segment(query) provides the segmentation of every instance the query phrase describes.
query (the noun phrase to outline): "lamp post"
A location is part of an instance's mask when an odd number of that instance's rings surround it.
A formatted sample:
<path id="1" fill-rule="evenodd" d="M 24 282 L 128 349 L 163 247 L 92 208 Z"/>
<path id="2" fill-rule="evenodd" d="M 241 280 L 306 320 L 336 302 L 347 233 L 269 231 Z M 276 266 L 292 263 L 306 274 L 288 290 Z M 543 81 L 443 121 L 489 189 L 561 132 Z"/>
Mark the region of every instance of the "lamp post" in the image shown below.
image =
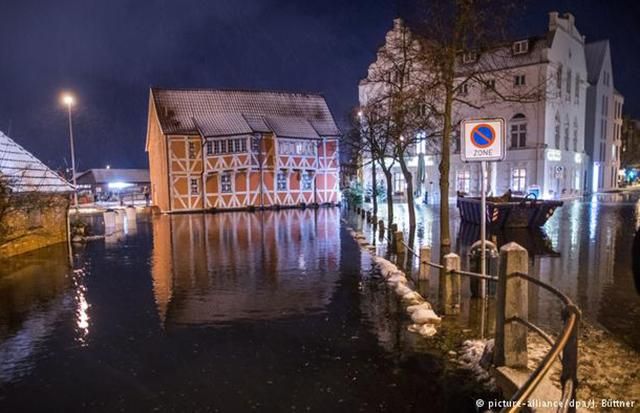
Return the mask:
<path id="1" fill-rule="evenodd" d="M 78 207 L 78 198 L 77 194 L 76 173 L 75 162 L 74 143 L 72 121 L 72 111 L 71 109 L 75 102 L 75 100 L 73 96 L 69 94 L 64 94 L 62 97 L 62 102 L 67 106 L 68 112 L 69 135 L 70 141 L 70 147 L 72 167 L 72 180 L 74 188 L 74 205 L 77 210 Z"/>

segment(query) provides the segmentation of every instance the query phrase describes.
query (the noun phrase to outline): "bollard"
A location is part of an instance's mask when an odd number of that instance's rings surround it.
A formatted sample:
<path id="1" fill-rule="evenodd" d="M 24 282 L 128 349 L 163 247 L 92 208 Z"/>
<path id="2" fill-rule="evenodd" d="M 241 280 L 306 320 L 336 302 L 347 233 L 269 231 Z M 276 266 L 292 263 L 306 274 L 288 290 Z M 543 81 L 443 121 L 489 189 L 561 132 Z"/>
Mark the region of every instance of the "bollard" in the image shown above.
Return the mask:
<path id="1" fill-rule="evenodd" d="M 472 298 L 484 298 L 486 295 L 482 293 L 485 292 L 490 296 L 495 296 L 496 287 L 496 283 L 491 281 L 481 280 L 472 276 L 470 279 L 470 290 Z M 498 272 L 498 262 L 499 254 L 496 245 L 490 241 L 485 241 L 486 251 L 486 274 L 491 275 L 496 275 Z M 481 273 L 481 241 L 476 241 L 471 246 L 469 254 L 470 261 L 469 270 L 472 272 Z"/>
<path id="2" fill-rule="evenodd" d="M 421 246 L 419 252 L 419 280 L 429 280 L 430 269 L 429 264 L 431 257 L 431 248 L 428 246 Z"/>
<path id="3" fill-rule="evenodd" d="M 450 253 L 444 256 L 444 261 L 445 273 L 440 282 L 440 293 L 443 310 L 445 315 L 454 315 L 459 313 L 460 309 L 460 274 L 452 273 L 454 271 L 460 271 L 460 257 L 456 254 Z"/>
<path id="4" fill-rule="evenodd" d="M 516 243 L 512 242 L 503 246 L 500 250 L 500 267 L 497 291 L 494 365 L 499 366 L 505 366 L 513 368 L 526 368 L 528 363 L 527 340 L 527 327 L 513 320 L 514 316 L 526 321 L 528 317 L 527 312 L 528 307 L 527 286 L 527 281 L 517 276 L 516 273 L 528 274 L 528 251 Z"/>
<path id="5" fill-rule="evenodd" d="M 115 222 L 115 217 L 116 213 L 112 210 L 107 210 L 103 212 L 103 216 L 105 229 L 105 235 L 109 235 L 113 233 L 115 230 L 116 225 Z"/>
<path id="6" fill-rule="evenodd" d="M 135 207 L 131 206 L 128 206 L 125 211 L 126 211 L 126 217 L 127 221 L 131 222 L 136 220 L 136 211 Z"/>
<path id="7" fill-rule="evenodd" d="M 114 211 L 115 215 L 115 226 L 116 230 L 120 229 L 121 230 L 123 228 L 124 224 L 124 211 Z"/>
<path id="8" fill-rule="evenodd" d="M 394 249 L 397 255 L 403 255 L 405 251 L 405 247 L 403 243 L 403 232 L 401 231 L 396 231 L 394 234 Z"/>

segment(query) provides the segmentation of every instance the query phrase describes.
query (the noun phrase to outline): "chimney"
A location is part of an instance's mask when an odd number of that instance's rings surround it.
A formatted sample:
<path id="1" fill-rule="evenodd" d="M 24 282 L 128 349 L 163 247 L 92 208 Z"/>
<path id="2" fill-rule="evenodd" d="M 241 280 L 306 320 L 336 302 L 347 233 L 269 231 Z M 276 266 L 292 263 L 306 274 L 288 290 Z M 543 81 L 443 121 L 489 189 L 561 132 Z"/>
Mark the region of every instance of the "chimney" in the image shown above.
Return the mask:
<path id="1" fill-rule="evenodd" d="M 575 27 L 575 19 L 574 15 L 568 12 L 566 13 L 565 13 L 563 17 L 569 21 L 570 27 Z"/>
<path id="2" fill-rule="evenodd" d="M 556 11 L 551 11 L 553 12 L 549 12 L 549 31 L 552 31 L 556 29 L 557 28 L 558 18 L 559 13 Z"/>
<path id="3" fill-rule="evenodd" d="M 401 18 L 395 18 L 393 22 L 394 24 L 394 30 L 398 30 L 402 28 L 404 24 L 403 19 Z"/>

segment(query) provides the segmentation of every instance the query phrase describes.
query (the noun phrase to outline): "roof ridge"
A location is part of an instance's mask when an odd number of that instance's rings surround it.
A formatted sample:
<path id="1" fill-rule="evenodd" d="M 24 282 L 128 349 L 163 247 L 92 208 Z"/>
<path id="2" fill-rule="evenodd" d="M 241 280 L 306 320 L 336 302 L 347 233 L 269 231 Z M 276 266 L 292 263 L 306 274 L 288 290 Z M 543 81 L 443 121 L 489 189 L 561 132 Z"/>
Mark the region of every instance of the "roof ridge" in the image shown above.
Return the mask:
<path id="1" fill-rule="evenodd" d="M 282 89 L 233 88 L 214 88 L 192 87 L 163 87 L 153 86 L 149 88 L 154 92 L 157 91 L 175 91 L 180 92 L 182 91 L 187 92 L 192 91 L 215 92 L 238 92 L 262 94 L 275 93 L 279 94 L 303 96 L 316 96 L 325 98 L 323 92 L 301 91 L 290 91 Z"/>

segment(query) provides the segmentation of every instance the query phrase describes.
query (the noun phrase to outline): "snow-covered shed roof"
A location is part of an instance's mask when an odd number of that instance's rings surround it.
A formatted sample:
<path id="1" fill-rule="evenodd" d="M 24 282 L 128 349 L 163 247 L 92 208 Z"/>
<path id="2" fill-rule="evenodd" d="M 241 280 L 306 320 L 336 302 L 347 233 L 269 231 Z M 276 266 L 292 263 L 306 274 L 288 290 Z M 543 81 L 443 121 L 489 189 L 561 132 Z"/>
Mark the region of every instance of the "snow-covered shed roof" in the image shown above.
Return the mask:
<path id="1" fill-rule="evenodd" d="M 33 155 L 2 132 L 0 132 L 0 176 L 7 179 L 8 184 L 14 192 L 73 192 L 73 186 L 48 167 Z"/>
<path id="2" fill-rule="evenodd" d="M 143 183 L 149 183 L 150 179 L 149 170 L 145 169 L 121 169 L 103 168 L 101 169 L 90 169 L 76 175 L 76 182 L 79 184 L 106 184 L 112 182 Z"/>
<path id="3" fill-rule="evenodd" d="M 272 132 L 279 136 L 316 138 L 322 136 L 340 136 L 340 131 L 323 96 L 314 94 L 267 91 L 196 89 L 168 89 L 152 88 L 151 95 L 163 134 L 200 134 L 205 137 L 226 136 L 258 132 Z"/>

